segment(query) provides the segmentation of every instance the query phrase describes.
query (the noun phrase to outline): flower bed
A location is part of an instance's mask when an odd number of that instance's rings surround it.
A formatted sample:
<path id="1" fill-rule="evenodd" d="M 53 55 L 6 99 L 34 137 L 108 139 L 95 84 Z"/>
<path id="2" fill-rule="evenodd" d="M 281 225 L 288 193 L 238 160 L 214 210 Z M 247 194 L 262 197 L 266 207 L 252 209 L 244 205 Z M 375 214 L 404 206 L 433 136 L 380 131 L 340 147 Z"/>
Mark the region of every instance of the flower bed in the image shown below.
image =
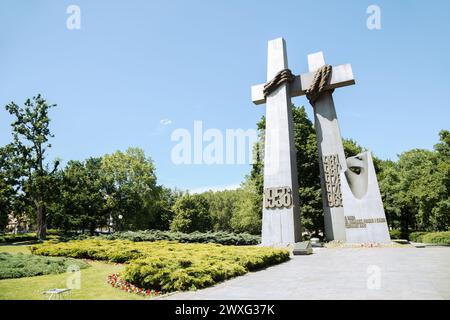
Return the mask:
<path id="1" fill-rule="evenodd" d="M 155 290 L 140 288 L 128 282 L 121 278 L 119 273 L 118 273 L 108 276 L 107 283 L 114 287 L 129 293 L 134 293 L 142 296 L 149 297 L 154 297 L 160 295 L 161 293 Z"/>

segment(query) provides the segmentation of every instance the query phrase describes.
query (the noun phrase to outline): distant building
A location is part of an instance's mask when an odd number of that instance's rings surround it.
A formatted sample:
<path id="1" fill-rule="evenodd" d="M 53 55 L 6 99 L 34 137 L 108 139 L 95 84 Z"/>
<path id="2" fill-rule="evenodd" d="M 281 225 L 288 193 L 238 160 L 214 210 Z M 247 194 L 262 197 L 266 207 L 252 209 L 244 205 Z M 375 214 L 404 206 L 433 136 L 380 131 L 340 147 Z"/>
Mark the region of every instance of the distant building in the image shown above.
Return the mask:
<path id="1" fill-rule="evenodd" d="M 12 214 L 8 214 L 8 223 L 6 227 L 6 231 L 8 232 L 17 233 L 24 233 L 29 231 L 30 220 L 24 215 L 21 215 L 15 216 Z"/>

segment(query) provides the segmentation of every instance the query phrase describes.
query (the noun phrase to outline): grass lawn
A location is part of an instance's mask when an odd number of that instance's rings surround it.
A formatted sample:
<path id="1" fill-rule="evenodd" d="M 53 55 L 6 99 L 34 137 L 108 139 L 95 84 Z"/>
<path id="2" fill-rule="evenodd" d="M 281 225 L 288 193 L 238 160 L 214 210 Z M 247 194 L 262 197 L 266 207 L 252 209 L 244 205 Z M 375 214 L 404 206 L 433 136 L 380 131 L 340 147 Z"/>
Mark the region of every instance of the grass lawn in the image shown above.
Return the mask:
<path id="1" fill-rule="evenodd" d="M 108 275 L 122 271 L 124 266 L 119 264 L 115 264 L 96 261 L 89 261 L 91 267 L 86 269 L 81 270 L 81 289 L 72 291 L 72 299 L 93 300 L 99 300 L 103 299 L 114 300 L 119 299 L 126 300 L 145 299 L 137 294 L 123 292 L 116 288 L 112 288 L 106 281 Z M 66 282 L 68 274 L 60 274 L 56 275 L 48 275 L 24 278 L 0 280 L 0 300 L 16 300 L 20 299 L 29 300 L 40 300 L 44 299 L 43 291 L 54 288 L 62 288 L 67 287 Z M 17 252 L 30 253 L 28 246 L 0 246 L 0 252 L 19 253 Z"/>

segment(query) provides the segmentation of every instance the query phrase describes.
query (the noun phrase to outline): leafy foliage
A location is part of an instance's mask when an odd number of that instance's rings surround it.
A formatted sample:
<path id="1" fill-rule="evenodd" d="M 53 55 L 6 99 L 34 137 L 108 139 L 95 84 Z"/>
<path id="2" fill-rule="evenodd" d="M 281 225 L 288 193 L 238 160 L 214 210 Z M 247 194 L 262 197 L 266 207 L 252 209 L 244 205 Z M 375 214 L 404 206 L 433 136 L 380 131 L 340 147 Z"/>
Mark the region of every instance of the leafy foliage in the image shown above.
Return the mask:
<path id="1" fill-rule="evenodd" d="M 191 194 L 185 194 L 176 201 L 173 207 L 174 215 L 174 219 L 172 220 L 170 229 L 173 231 L 187 232 L 202 231 L 206 231 L 211 229 L 211 218 L 209 214 L 209 206 L 208 202 L 204 196 L 199 194 L 189 195 Z"/>
<path id="2" fill-rule="evenodd" d="M 49 207 L 49 224 L 56 226 L 64 230 L 69 230 L 86 229 L 93 233 L 96 227 L 105 225 L 107 217 L 110 211 L 105 198 L 106 181 L 101 171 L 101 158 L 90 158 L 85 161 L 69 161 L 64 169 L 58 173 L 57 185 L 58 187 L 56 191 L 58 201 L 53 201 Z"/>
<path id="3" fill-rule="evenodd" d="M 416 230 L 434 231 L 447 230 L 450 226 L 450 160 L 448 130 L 440 132 L 441 142 L 436 145 L 434 151 L 419 149 L 415 149 L 402 153 L 397 162 L 388 161 L 381 164 L 383 168 L 379 177 L 381 191 L 387 215 L 391 226 L 402 229 L 402 236 L 406 237 L 411 229 Z"/>
<path id="4" fill-rule="evenodd" d="M 0 236 L 0 243 L 12 243 L 17 242 L 30 241 L 37 240 L 37 235 L 34 233 L 28 233 L 24 234 L 7 234 Z"/>
<path id="5" fill-rule="evenodd" d="M 10 144 L 4 147 L 0 147 L 0 230 L 4 230 L 8 222 L 8 214 L 13 211 L 14 201 L 16 197 L 17 192 L 17 185 L 19 184 L 17 171 L 18 173 L 17 163 L 13 161 L 14 150 L 12 145 Z"/>
<path id="6" fill-rule="evenodd" d="M 145 156 L 144 150 L 137 148 L 128 148 L 125 152 L 117 151 L 110 155 L 103 156 L 101 163 L 101 170 L 107 186 L 105 193 L 108 203 L 112 210 L 114 219 L 119 222 L 118 229 L 134 229 L 139 225 L 143 226 L 148 225 L 151 218 L 155 213 L 154 203 L 158 200 L 158 195 L 160 190 L 156 183 L 155 167 L 152 160 Z M 120 215 L 123 219 L 118 219 Z"/>
<path id="7" fill-rule="evenodd" d="M 422 241 L 420 242 L 428 243 L 439 244 L 443 244 L 450 245 L 450 231 L 445 231 L 447 232 L 432 232 L 422 235 Z"/>
<path id="8" fill-rule="evenodd" d="M 233 216 L 236 211 L 238 203 L 242 200 L 242 198 L 237 190 L 224 190 L 222 191 L 208 191 L 201 194 L 203 195 L 208 203 L 209 209 L 209 214 L 211 217 L 212 230 L 217 231 L 221 230 L 224 231 L 232 231 L 231 223 L 230 223 Z"/>
<path id="9" fill-rule="evenodd" d="M 77 260 L 68 258 L 48 257 L 44 257 L 21 253 L 15 254 L 11 254 L 4 252 L 0 252 L 0 279 L 28 277 L 41 275 L 62 273 L 66 272 L 69 266 L 76 266 L 81 269 L 89 267 L 87 263 Z"/>
<path id="10" fill-rule="evenodd" d="M 48 164 L 45 164 L 46 152 L 52 145 L 48 142 L 49 138 L 53 137 L 49 128 L 50 120 L 48 113 L 50 109 L 57 105 L 49 105 L 41 95 L 37 95 L 31 99 L 26 99 L 23 108 L 12 102 L 6 106 L 6 110 L 14 117 L 12 124 L 13 141 L 10 145 L 12 149 L 10 153 L 13 157 L 12 161 L 16 164 L 17 169 L 14 175 L 24 196 L 22 200 L 28 203 L 35 208 L 37 223 L 37 235 L 39 239 L 44 239 L 46 235 L 47 221 L 46 211 L 47 205 L 52 196 L 53 176 L 59 164 L 58 159 L 54 163 L 53 169 L 49 169 Z"/>
<path id="11" fill-rule="evenodd" d="M 133 242 L 125 240 L 104 240 L 90 239 L 81 241 L 72 241 L 65 243 L 53 244 L 49 243 L 33 246 L 31 250 L 35 254 L 50 256 L 66 256 L 74 258 L 88 258 L 98 260 L 106 260 L 114 262 L 129 263 L 122 275 L 125 280 L 142 288 L 166 291 L 187 290 L 205 287 L 230 278 L 255 270 L 289 260 L 289 251 L 282 249 L 273 249 L 265 247 L 250 247 L 224 246 L 217 244 L 189 244 L 166 241 L 146 242 Z"/>
<path id="12" fill-rule="evenodd" d="M 409 240 L 413 242 L 422 242 L 423 235 L 427 234 L 427 232 L 419 231 L 415 231 L 417 232 L 411 232 L 408 237 Z"/>
<path id="13" fill-rule="evenodd" d="M 400 230 L 396 229 L 391 229 L 393 230 L 389 230 L 390 238 L 393 239 L 400 239 L 402 238 L 402 234 Z"/>
<path id="14" fill-rule="evenodd" d="M 136 148 L 131 148 L 123 153 L 119 151 L 101 158 L 90 158 L 85 161 L 69 161 L 65 168 L 58 173 L 57 187 L 55 191 L 57 200 L 51 203 L 49 207 L 49 222 L 53 227 L 57 227 L 67 231 L 72 230 L 88 230 L 92 235 L 97 227 L 111 227 L 111 216 L 114 229 L 133 229 L 149 227 L 164 229 L 168 229 L 173 216 L 171 208 L 179 192 L 158 186 L 156 182 L 153 162 L 146 157 L 143 150 Z"/>

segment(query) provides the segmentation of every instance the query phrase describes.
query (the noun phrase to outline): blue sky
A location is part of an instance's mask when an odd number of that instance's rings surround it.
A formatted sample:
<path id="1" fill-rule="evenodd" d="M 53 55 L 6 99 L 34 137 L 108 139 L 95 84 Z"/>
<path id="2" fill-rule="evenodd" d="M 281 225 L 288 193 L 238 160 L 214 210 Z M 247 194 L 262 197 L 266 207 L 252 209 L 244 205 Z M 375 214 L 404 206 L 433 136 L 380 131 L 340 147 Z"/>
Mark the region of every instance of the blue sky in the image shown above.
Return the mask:
<path id="1" fill-rule="evenodd" d="M 12 101 L 22 103 L 28 97 L 41 93 L 49 102 L 59 104 L 51 113 L 51 128 L 55 135 L 49 158 L 60 157 L 64 161 L 99 156 L 132 146 L 141 147 L 155 162 L 159 184 L 193 190 L 238 185 L 251 168 L 247 165 L 173 165 L 169 154 L 175 144 L 169 137 L 176 128 L 193 129 L 194 120 L 201 120 L 205 129 L 255 128 L 255 124 L 264 113 L 264 106 L 253 107 L 250 97 L 250 85 L 265 82 L 266 71 L 267 41 L 281 36 L 286 39 L 290 69 L 296 74 L 307 72 L 307 54 L 323 50 L 326 62 L 335 65 L 351 62 L 357 85 L 335 90 L 334 97 L 343 136 L 352 138 L 382 158 L 396 159 L 397 154 L 412 148 L 431 148 L 437 142 L 439 129 L 449 129 L 450 115 L 450 1 L 245 1 L 75 1 L 36 1 L 0 0 L 0 146 L 10 141 L 9 116 L 2 106 Z M 81 30 L 66 29 L 67 8 L 72 3 L 81 8 Z M 381 30 L 368 30 L 366 8 L 373 3 L 381 8 Z M 310 117 L 313 111 L 303 96 L 293 100 L 296 105 L 306 105 Z"/>

